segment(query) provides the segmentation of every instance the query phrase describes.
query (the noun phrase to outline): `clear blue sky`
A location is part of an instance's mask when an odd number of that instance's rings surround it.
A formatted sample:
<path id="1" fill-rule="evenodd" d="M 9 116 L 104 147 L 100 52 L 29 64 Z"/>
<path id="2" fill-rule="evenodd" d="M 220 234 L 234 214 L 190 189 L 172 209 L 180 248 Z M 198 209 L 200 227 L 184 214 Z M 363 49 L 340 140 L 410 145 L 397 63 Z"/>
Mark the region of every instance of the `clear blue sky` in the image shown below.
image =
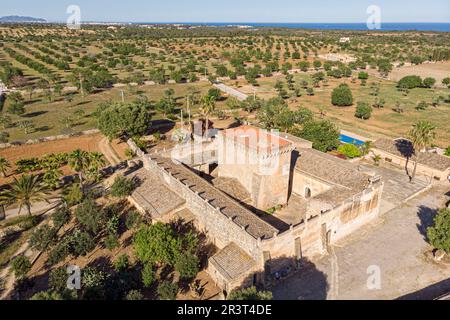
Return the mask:
<path id="1" fill-rule="evenodd" d="M 1 0 L 0 11 L 0 16 L 11 15 L 24 15 L 44 18 L 51 21 L 65 21 L 67 17 L 66 10 L 68 5 L 75 4 L 80 6 L 83 21 L 113 21 L 146 22 L 350 22 L 365 22 L 367 18 L 366 10 L 369 5 L 378 5 L 382 10 L 382 22 L 450 22 L 450 0 L 225 0 L 221 1 L 213 0 L 68 0 Z"/>

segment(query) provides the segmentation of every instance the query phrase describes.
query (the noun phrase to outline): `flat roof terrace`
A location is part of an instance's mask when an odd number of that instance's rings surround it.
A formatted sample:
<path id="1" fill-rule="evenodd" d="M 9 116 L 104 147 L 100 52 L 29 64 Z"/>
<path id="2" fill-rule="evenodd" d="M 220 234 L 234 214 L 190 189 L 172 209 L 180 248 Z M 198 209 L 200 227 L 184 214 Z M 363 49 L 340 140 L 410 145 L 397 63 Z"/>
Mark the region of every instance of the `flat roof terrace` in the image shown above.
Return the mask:
<path id="1" fill-rule="evenodd" d="M 294 147 L 293 143 L 287 139 L 283 138 L 277 134 L 269 132 L 265 130 L 251 126 L 245 125 L 239 127 L 222 131 L 219 134 L 223 136 L 224 138 L 233 140 L 238 143 L 250 149 L 255 150 L 259 153 L 270 153 L 275 152 Z"/>

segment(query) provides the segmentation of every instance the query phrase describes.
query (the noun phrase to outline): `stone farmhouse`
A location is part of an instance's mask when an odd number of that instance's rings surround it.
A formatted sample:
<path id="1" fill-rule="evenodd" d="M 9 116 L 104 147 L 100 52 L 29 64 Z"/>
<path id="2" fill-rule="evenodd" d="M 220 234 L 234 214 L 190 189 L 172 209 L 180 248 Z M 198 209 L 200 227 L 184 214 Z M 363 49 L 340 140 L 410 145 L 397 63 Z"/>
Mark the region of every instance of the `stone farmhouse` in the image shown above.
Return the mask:
<path id="1" fill-rule="evenodd" d="M 445 181 L 450 178 L 450 157 L 429 152 L 419 152 L 419 158 L 412 144 L 408 139 L 400 138 L 395 140 L 383 139 L 377 140 L 374 144 L 372 151 L 374 154 L 380 156 L 383 162 L 392 163 L 406 169 L 412 173 L 416 162 L 418 162 L 417 169 L 417 174 L 425 176 L 429 178 L 430 182 L 435 181 Z"/>
<path id="2" fill-rule="evenodd" d="M 278 279 L 302 267 L 304 259 L 327 253 L 329 246 L 378 216 L 383 188 L 381 177 L 360 172 L 354 164 L 312 149 L 312 143 L 287 134 L 277 134 L 253 127 L 245 126 L 219 132 L 214 140 L 206 144 L 180 147 L 184 151 L 142 155 L 143 167 L 130 174 L 141 182 L 130 199 L 138 209 L 155 221 L 167 222 L 179 218 L 192 223 L 208 236 L 209 241 L 217 247 L 217 253 L 209 258 L 207 271 L 219 287 L 227 293 L 235 288 L 255 284 L 269 287 Z"/>

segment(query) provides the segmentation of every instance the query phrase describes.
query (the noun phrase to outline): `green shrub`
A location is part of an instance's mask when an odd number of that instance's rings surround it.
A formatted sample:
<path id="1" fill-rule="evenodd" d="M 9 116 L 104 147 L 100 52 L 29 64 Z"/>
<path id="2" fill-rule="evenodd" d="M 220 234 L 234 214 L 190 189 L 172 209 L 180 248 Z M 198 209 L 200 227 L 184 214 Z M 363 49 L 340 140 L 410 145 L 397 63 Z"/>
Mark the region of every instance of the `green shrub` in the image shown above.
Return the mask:
<path id="1" fill-rule="evenodd" d="M 442 84 L 446 86 L 450 86 L 450 77 L 447 77 L 442 80 Z"/>
<path id="2" fill-rule="evenodd" d="M 347 144 L 343 145 L 338 148 L 339 153 L 340 153 L 351 159 L 356 158 L 361 156 L 362 154 L 361 150 L 359 148 L 352 144 Z"/>
<path id="3" fill-rule="evenodd" d="M 135 184 L 133 180 L 127 178 L 122 176 L 119 176 L 115 178 L 115 179 L 110 192 L 113 197 L 120 198 L 124 198 L 132 194 L 132 193 L 135 188 Z"/>
<path id="4" fill-rule="evenodd" d="M 33 228 L 39 224 L 39 218 L 36 216 L 27 216 L 19 223 L 19 227 L 23 230 L 28 230 Z"/>
<path id="5" fill-rule="evenodd" d="M 55 228 L 59 229 L 61 227 L 65 225 L 70 222 L 71 214 L 70 210 L 68 208 L 64 207 L 59 207 L 52 215 L 52 220 Z"/>
<path id="6" fill-rule="evenodd" d="M 119 216 L 116 214 L 115 214 L 107 220 L 106 225 L 106 231 L 110 234 L 117 234 L 119 229 L 120 221 Z"/>
<path id="7" fill-rule="evenodd" d="M 448 147 L 447 148 L 445 152 L 445 155 L 450 157 L 450 146 Z"/>
<path id="8" fill-rule="evenodd" d="M 101 271 L 91 267 L 88 267 L 83 270 L 82 275 L 82 286 L 84 290 L 88 289 L 101 288 L 105 285 L 106 280 L 108 279 L 108 275 L 105 273 Z"/>
<path id="9" fill-rule="evenodd" d="M 64 189 L 63 193 L 65 202 L 66 202 L 69 207 L 71 207 L 81 203 L 83 201 L 84 195 L 81 189 L 79 184 L 72 184 L 72 185 Z"/>
<path id="10" fill-rule="evenodd" d="M 433 227 L 428 228 L 427 233 L 428 238 L 433 247 L 445 251 L 446 253 L 450 253 L 450 209 L 442 209 L 435 218 Z"/>
<path id="11" fill-rule="evenodd" d="M 128 159 L 133 159 L 135 157 L 135 153 L 130 149 L 128 147 L 125 151 L 125 155 L 127 158 Z"/>
<path id="12" fill-rule="evenodd" d="M 67 267 L 63 266 L 65 267 L 61 267 L 51 270 L 49 276 L 49 288 L 53 291 L 61 294 L 67 290 L 67 281 L 69 276 L 67 272 Z"/>
<path id="13" fill-rule="evenodd" d="M 371 119 L 370 118 L 372 114 L 373 110 L 373 109 L 368 103 L 362 102 L 358 102 L 355 114 L 355 117 L 365 120 Z"/>
<path id="14" fill-rule="evenodd" d="M 119 247 L 119 240 L 117 236 L 118 235 L 113 234 L 109 234 L 106 238 L 104 242 L 106 248 L 111 251 Z"/>
<path id="15" fill-rule="evenodd" d="M 55 242 L 56 238 L 56 230 L 52 228 L 48 225 L 44 225 L 34 231 L 30 238 L 30 245 L 39 251 L 43 251 L 48 249 Z"/>
<path id="16" fill-rule="evenodd" d="M 72 252 L 77 256 L 85 256 L 95 248 L 95 244 L 94 240 L 90 234 L 86 232 L 76 229 L 72 234 L 70 237 L 70 241 Z"/>
<path id="17" fill-rule="evenodd" d="M 11 267 L 16 277 L 20 279 L 21 278 L 25 277 L 27 273 L 31 270 L 31 266 L 32 266 L 30 261 L 26 256 L 22 255 L 20 255 L 12 260 Z"/>
<path id="18" fill-rule="evenodd" d="M 333 90 L 332 95 L 332 104 L 336 106 L 351 106 L 353 103 L 353 96 L 351 91 L 348 85 L 344 84 L 341 84 L 341 85 Z"/>
<path id="19" fill-rule="evenodd" d="M 44 292 L 40 292 L 33 295 L 30 300 L 45 301 L 51 301 L 64 300 L 62 296 L 58 293 L 53 291 L 42 291 Z"/>
<path id="20" fill-rule="evenodd" d="M 412 75 L 413 76 L 407 76 L 401 79 L 398 83 L 398 88 L 408 89 L 412 89 L 422 87 L 423 84 L 422 79 L 420 76 L 416 76 Z"/>
<path id="21" fill-rule="evenodd" d="M 293 134 L 299 137 L 307 140 L 313 142 L 313 148 L 320 151 L 325 152 L 330 151 L 335 149 L 339 146 L 340 142 L 339 140 L 340 134 L 339 130 L 335 124 L 330 121 L 326 120 L 315 120 L 306 122 L 303 127 L 304 128 L 293 130 Z"/>
<path id="22" fill-rule="evenodd" d="M 139 226 L 142 221 L 142 220 L 141 216 L 139 212 L 135 210 L 133 210 L 127 214 L 127 216 L 125 224 L 128 230 L 130 230 L 134 228 Z"/>
<path id="23" fill-rule="evenodd" d="M 180 250 L 180 245 L 177 236 L 170 226 L 162 223 L 157 223 L 149 226 L 142 226 L 140 230 L 136 234 L 134 238 L 133 244 L 136 256 L 142 263 L 153 263 L 173 265 L 174 264 L 175 256 Z"/>
<path id="24" fill-rule="evenodd" d="M 103 217 L 103 212 L 97 205 L 94 200 L 90 197 L 88 197 L 76 208 L 75 213 L 78 222 L 88 231 L 96 235 L 102 228 L 103 222 L 104 215 Z"/>
<path id="25" fill-rule="evenodd" d="M 429 77 L 428 77 L 423 80 L 423 85 L 425 88 L 429 88 L 433 87 L 436 83 L 436 79 Z"/>
<path id="26" fill-rule="evenodd" d="M 141 273 L 143 285 L 146 287 L 150 287 L 153 284 L 156 279 L 156 275 L 154 269 L 153 264 L 149 263 L 147 263 L 142 270 Z"/>
<path id="27" fill-rule="evenodd" d="M 114 263 L 114 267 L 117 272 L 121 272 L 125 271 L 129 268 L 130 264 L 128 255 L 124 254 L 120 256 L 119 256 Z"/>
<path id="28" fill-rule="evenodd" d="M 70 254 L 70 244 L 68 240 L 70 239 L 66 238 L 65 238 L 57 244 L 50 252 L 48 258 L 48 264 L 50 265 L 54 265 L 60 262 L 65 260 Z"/>
<path id="29" fill-rule="evenodd" d="M 162 281 L 159 285 L 157 289 L 157 292 L 159 300 L 176 300 L 176 298 L 178 291 L 178 285 L 169 281 Z"/>
<path id="30" fill-rule="evenodd" d="M 367 72 L 361 71 L 360 73 L 359 71 L 358 78 L 358 79 L 363 80 L 367 80 L 369 78 L 369 74 Z"/>
<path id="31" fill-rule="evenodd" d="M 415 108 L 416 110 L 421 111 L 425 110 L 427 109 L 429 105 L 424 101 L 420 101 L 422 102 L 419 102 Z"/>
<path id="32" fill-rule="evenodd" d="M 182 279 L 189 280 L 195 278 L 199 271 L 199 260 L 197 256 L 188 252 L 183 252 L 177 256 L 175 264 L 175 270 L 180 274 L 180 278 Z"/>
<path id="33" fill-rule="evenodd" d="M 139 301 L 144 300 L 144 296 L 142 294 L 139 290 L 132 290 L 126 295 L 125 300 L 132 301 Z"/>
<path id="34" fill-rule="evenodd" d="M 273 299 L 272 294 L 270 291 L 258 291 L 253 285 L 253 287 L 242 289 L 232 291 L 227 298 L 227 300 L 234 301 L 240 301 L 245 300 L 249 301 L 260 300 L 271 300 Z"/>

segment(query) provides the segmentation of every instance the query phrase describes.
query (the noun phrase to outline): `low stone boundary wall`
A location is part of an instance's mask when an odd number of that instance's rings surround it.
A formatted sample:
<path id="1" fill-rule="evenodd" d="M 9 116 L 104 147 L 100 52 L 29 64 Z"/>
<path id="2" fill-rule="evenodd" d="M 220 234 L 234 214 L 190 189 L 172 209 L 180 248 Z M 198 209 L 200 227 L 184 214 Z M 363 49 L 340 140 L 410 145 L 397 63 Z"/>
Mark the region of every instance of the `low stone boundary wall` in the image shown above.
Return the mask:
<path id="1" fill-rule="evenodd" d="M 29 145 L 36 144 L 44 142 L 48 142 L 52 141 L 63 140 L 71 138 L 100 133 L 101 132 L 97 129 L 90 129 L 92 130 L 88 130 L 80 132 L 63 135 L 58 135 L 35 139 L 31 139 L 26 141 L 15 141 L 13 142 L 0 144 L 0 149 L 4 149 L 25 145 Z"/>

